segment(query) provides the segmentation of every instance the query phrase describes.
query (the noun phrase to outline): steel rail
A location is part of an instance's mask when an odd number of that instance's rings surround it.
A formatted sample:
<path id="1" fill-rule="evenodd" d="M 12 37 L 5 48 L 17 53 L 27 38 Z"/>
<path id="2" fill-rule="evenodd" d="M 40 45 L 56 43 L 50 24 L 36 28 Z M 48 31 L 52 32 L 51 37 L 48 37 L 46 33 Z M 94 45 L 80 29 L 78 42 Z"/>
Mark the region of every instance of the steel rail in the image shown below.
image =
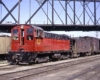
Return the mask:
<path id="1" fill-rule="evenodd" d="M 80 73 L 75 75 L 68 79 L 68 80 L 72 80 L 81 76 L 85 75 L 85 74 L 98 68 L 100 68 L 100 64 L 95 65 L 97 66 L 93 66 L 93 68 L 89 68 Z M 96 74 L 95 73 L 95 75 L 96 75 Z M 86 80 L 87 80 L 87 79 L 86 78 Z M 90 80 L 91 80 L 91 79 L 90 78 Z"/>
<path id="2" fill-rule="evenodd" d="M 6 65 L 4 66 L 0 66 L 0 71 L 2 71 L 12 69 L 19 67 L 18 65 L 14 66 L 16 65 L 11 66 L 13 65 Z"/>

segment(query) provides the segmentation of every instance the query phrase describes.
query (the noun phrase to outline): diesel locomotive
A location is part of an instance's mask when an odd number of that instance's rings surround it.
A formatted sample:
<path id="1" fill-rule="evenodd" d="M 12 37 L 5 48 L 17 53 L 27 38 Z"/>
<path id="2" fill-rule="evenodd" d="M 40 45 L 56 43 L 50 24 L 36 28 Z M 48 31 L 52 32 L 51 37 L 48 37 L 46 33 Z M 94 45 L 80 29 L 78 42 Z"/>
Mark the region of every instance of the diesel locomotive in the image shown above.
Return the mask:
<path id="1" fill-rule="evenodd" d="M 99 53 L 100 49 L 99 42 L 100 44 L 100 40 L 96 38 L 85 36 L 87 37 L 84 37 L 72 38 L 67 35 L 61 35 L 50 33 L 49 33 L 45 31 L 41 28 L 36 26 L 30 25 L 18 25 L 11 29 L 11 49 L 8 54 L 9 55 L 8 58 L 8 62 L 12 63 L 10 64 L 28 63 L 28 64 L 33 63 L 46 62 L 51 60 L 66 59 L 70 57 L 79 57 L 81 55 L 90 55 L 95 53 Z"/>

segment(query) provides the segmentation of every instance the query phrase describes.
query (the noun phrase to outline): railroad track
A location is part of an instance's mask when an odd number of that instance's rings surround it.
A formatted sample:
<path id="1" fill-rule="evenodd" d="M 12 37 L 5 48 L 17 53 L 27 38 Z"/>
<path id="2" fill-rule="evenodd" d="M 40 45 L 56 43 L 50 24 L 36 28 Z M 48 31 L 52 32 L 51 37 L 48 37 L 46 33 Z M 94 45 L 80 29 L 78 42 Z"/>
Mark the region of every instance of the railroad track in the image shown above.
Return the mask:
<path id="1" fill-rule="evenodd" d="M 4 65 L 0 65 L 0 68 L 4 67 L 9 65 L 10 64 L 6 64 Z"/>
<path id="2" fill-rule="evenodd" d="M 73 66 L 79 64 L 85 63 L 96 60 L 100 59 L 100 55 L 98 56 L 92 56 L 88 58 L 87 57 L 83 59 L 80 60 L 82 61 L 79 60 L 67 62 L 56 64 L 44 66 L 35 68 L 27 69 L 28 70 L 23 70 L 12 72 L 1 74 L 0 75 L 0 79 L 3 80 L 7 80 L 5 79 L 10 80 L 18 80 L 22 79 L 20 80 L 24 79 L 23 80 L 27 77 L 34 76 L 39 74 L 48 72 L 56 70 L 67 67 Z"/>
<path id="3" fill-rule="evenodd" d="M 100 73 L 100 64 L 96 65 L 91 68 L 88 68 L 84 70 L 84 71 L 74 75 L 68 79 L 66 80 L 79 80 L 77 79 L 81 80 L 79 79 L 83 80 L 96 80 L 94 79 L 93 79 L 96 75 Z M 96 74 L 95 72 L 95 76 L 94 74 L 89 75 L 87 74 L 91 72 L 92 71 L 96 71 L 94 70 L 98 70 Z M 86 79 L 84 79 L 84 78 L 85 78 Z"/>
<path id="4" fill-rule="evenodd" d="M 0 71 L 10 70 L 16 68 L 20 66 L 16 65 L 3 65 L 5 66 L 0 66 Z"/>

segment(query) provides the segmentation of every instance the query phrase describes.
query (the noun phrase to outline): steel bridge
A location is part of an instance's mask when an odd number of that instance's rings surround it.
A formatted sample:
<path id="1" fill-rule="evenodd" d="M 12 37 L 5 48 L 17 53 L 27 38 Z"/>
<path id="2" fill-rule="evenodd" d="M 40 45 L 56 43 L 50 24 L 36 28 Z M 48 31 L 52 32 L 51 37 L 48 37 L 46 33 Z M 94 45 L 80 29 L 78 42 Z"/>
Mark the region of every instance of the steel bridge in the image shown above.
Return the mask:
<path id="1" fill-rule="evenodd" d="M 0 22 L 0 31 L 7 31 L 9 32 L 11 28 L 17 25 L 24 24 L 30 25 L 34 25 L 42 27 L 44 30 L 51 31 L 100 31 L 100 0 L 8 0 L 10 1 L 6 0 L 0 0 L 1 9 L 0 10 L 0 17 L 1 15 Z M 10 2 L 12 2 L 13 6 L 12 7 L 11 5 L 9 9 L 9 3 Z M 5 9 L 6 11 L 6 13 L 2 11 Z M 10 23 L 10 19 L 11 19 L 11 22 L 13 23 Z M 16 11 L 15 12 L 15 13 L 12 12 Z M 7 21 L 9 22 L 4 22 Z M 3 15 L 4 14 L 6 15 Z M 9 17 L 10 15 L 10 18 Z"/>

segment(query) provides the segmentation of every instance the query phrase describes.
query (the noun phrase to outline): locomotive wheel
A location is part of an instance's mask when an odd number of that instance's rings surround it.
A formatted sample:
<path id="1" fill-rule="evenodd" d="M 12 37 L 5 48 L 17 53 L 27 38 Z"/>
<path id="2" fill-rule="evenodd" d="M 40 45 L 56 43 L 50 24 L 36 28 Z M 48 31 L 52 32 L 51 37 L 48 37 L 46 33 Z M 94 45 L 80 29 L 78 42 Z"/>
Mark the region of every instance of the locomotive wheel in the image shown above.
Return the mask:
<path id="1" fill-rule="evenodd" d="M 88 53 L 86 53 L 86 56 L 88 56 Z"/>
<path id="2" fill-rule="evenodd" d="M 63 55 L 61 55 L 60 60 L 63 60 Z"/>
<path id="3" fill-rule="evenodd" d="M 19 62 L 11 62 L 10 65 L 19 65 Z"/>
<path id="4" fill-rule="evenodd" d="M 70 54 L 66 54 L 68 55 L 61 55 L 61 58 L 59 58 L 63 60 L 64 59 L 68 59 L 70 56 Z"/>
<path id="5" fill-rule="evenodd" d="M 77 57 L 77 58 L 81 56 L 80 55 L 78 52 Z"/>
<path id="6" fill-rule="evenodd" d="M 71 54 L 66 55 L 68 56 L 68 58 L 72 57 L 69 55 Z"/>
<path id="7" fill-rule="evenodd" d="M 10 65 L 15 65 L 16 63 L 17 62 L 14 61 L 10 62 Z"/>
<path id="8" fill-rule="evenodd" d="M 30 56 L 28 59 L 28 64 L 30 64 L 34 63 L 34 59 Z"/>
<path id="9" fill-rule="evenodd" d="M 19 62 L 14 63 L 17 65 L 19 65 Z"/>
<path id="10" fill-rule="evenodd" d="M 89 56 L 89 53 L 86 53 L 86 56 Z"/>
<path id="11" fill-rule="evenodd" d="M 94 55 L 93 51 L 91 54 L 92 55 Z"/>
<path id="12" fill-rule="evenodd" d="M 47 58 L 47 62 L 51 61 L 50 60 L 48 55 Z"/>
<path id="13" fill-rule="evenodd" d="M 50 57 L 48 56 L 44 57 L 38 57 L 35 59 L 35 63 L 47 62 L 51 59 L 48 58 Z"/>
<path id="14" fill-rule="evenodd" d="M 39 58 L 38 57 L 35 59 L 35 63 L 38 63 L 39 62 Z"/>
<path id="15" fill-rule="evenodd" d="M 14 65 L 13 62 L 8 63 L 11 65 Z"/>
<path id="16" fill-rule="evenodd" d="M 91 53 L 87 53 L 89 54 L 90 57 L 91 55 Z"/>

